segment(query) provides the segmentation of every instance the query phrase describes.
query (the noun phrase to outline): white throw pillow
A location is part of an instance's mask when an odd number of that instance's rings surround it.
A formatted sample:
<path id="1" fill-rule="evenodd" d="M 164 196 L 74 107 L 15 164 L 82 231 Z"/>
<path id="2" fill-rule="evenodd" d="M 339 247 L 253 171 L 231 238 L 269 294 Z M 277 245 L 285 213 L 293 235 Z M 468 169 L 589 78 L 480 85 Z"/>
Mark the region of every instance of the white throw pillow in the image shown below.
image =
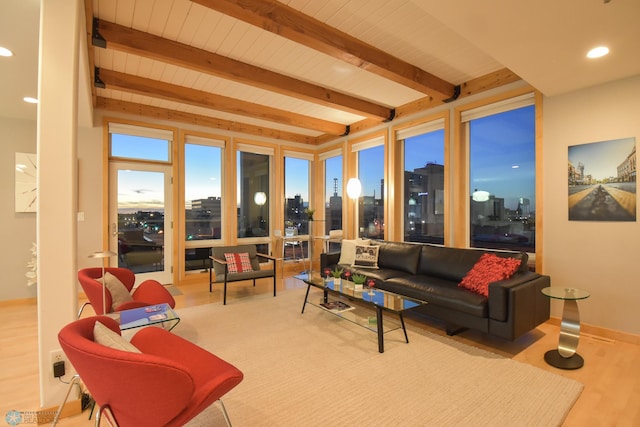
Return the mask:
<path id="1" fill-rule="evenodd" d="M 137 353 L 141 353 L 142 352 L 119 334 L 110 329 L 100 322 L 95 321 L 93 333 L 95 342 L 102 345 L 119 350 Z"/>
<path id="2" fill-rule="evenodd" d="M 109 272 L 106 272 L 104 276 L 104 282 L 107 289 L 110 293 L 112 298 L 112 302 L 111 311 L 113 311 L 119 306 L 124 303 L 128 302 L 133 301 L 133 298 L 126 287 L 116 276 Z M 97 281 L 102 282 L 102 277 Z"/>
<path id="3" fill-rule="evenodd" d="M 363 239 L 347 240 L 343 239 L 341 242 L 341 250 L 340 259 L 338 263 L 343 265 L 347 265 L 351 266 L 355 260 L 356 245 L 363 246 L 367 246 L 371 243 L 369 239 Z"/>

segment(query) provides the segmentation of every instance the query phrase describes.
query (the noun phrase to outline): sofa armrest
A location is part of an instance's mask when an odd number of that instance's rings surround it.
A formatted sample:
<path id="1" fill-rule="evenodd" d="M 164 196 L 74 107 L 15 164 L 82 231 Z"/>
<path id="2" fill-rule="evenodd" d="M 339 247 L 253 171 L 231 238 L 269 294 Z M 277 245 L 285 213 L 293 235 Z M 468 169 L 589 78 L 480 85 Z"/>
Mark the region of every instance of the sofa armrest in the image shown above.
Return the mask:
<path id="1" fill-rule="evenodd" d="M 320 270 L 321 274 L 326 268 L 333 268 L 333 266 L 337 265 L 340 258 L 340 252 L 334 252 L 330 253 L 320 253 Z"/>
<path id="2" fill-rule="evenodd" d="M 509 310 L 509 294 L 512 290 L 517 288 L 539 276 L 536 272 L 518 272 L 508 279 L 495 282 L 489 284 L 488 307 L 489 305 L 489 318 L 500 321 L 507 321 Z"/>
<path id="3" fill-rule="evenodd" d="M 542 288 L 550 286 L 550 277 L 532 272 L 519 273 L 507 280 L 493 283 L 489 285 L 489 319 L 508 323 L 513 330 L 509 331 L 509 336 L 517 336 L 523 331 L 525 332 L 534 328 L 548 319 L 550 315 L 550 306 L 549 299 L 540 292 Z"/>

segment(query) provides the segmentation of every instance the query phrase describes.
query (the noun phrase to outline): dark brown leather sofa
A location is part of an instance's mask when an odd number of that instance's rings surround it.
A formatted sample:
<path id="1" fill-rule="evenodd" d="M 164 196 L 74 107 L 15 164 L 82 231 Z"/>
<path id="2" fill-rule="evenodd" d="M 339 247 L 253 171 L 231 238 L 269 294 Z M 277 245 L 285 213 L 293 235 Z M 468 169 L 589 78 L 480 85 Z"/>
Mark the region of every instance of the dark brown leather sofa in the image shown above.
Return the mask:
<path id="1" fill-rule="evenodd" d="M 349 265 L 339 265 L 346 270 L 375 279 L 375 287 L 429 302 L 420 309 L 424 314 L 443 320 L 446 325 L 447 333 L 451 335 L 465 328 L 473 329 L 508 340 L 514 340 L 549 319 L 550 311 L 550 300 L 541 293 L 541 289 L 550 285 L 550 277 L 529 271 L 527 254 L 522 252 L 507 252 L 445 247 L 427 244 L 380 241 L 372 241 L 371 245 L 380 245 L 377 269 L 353 267 Z M 504 257 L 511 257 L 521 260 L 520 268 L 508 279 L 490 283 L 488 298 L 457 285 L 473 267 L 482 254 L 488 252 Z M 321 272 L 335 268 L 340 258 L 340 252 L 321 254 Z"/>

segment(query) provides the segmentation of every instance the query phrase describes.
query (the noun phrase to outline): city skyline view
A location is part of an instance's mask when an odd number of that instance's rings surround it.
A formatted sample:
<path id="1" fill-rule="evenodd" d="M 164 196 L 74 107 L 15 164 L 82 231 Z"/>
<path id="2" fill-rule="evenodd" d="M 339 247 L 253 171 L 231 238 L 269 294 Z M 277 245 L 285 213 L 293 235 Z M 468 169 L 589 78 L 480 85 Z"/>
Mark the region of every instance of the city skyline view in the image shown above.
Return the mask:
<path id="1" fill-rule="evenodd" d="M 533 106 L 529 106 L 473 120 L 470 127 L 471 138 L 470 153 L 470 191 L 481 190 L 505 199 L 505 206 L 515 210 L 520 198 L 527 198 L 535 207 L 535 180 L 534 125 Z M 222 168 L 220 147 L 196 144 L 185 144 L 185 205 L 189 209 L 192 200 L 221 197 Z M 411 171 L 424 167 L 427 163 L 444 164 L 443 129 L 410 138 L 414 143 L 406 145 L 405 160 L 405 170 Z M 384 145 L 358 151 L 360 164 L 358 173 L 363 186 L 361 196 L 374 196 L 381 199 L 381 180 L 383 176 L 383 167 L 369 167 L 384 162 Z M 118 208 L 127 209 L 126 200 L 130 197 L 136 197 L 138 205 L 153 209 L 161 208 L 163 199 L 160 195 L 160 186 L 146 173 L 132 179 L 123 180 L 119 191 L 124 204 Z M 300 195 L 306 206 L 309 201 L 309 160 L 286 157 L 285 200 Z M 152 152 L 168 142 L 135 136 L 113 134 L 112 138 L 118 140 L 119 157 L 161 160 Z M 340 164 L 339 176 L 326 176 L 324 205 L 334 190 L 334 178 L 337 178 L 338 196 L 343 195 L 342 168 Z M 327 160 L 327 172 L 332 169 L 331 162 L 343 158 L 339 156 Z"/>

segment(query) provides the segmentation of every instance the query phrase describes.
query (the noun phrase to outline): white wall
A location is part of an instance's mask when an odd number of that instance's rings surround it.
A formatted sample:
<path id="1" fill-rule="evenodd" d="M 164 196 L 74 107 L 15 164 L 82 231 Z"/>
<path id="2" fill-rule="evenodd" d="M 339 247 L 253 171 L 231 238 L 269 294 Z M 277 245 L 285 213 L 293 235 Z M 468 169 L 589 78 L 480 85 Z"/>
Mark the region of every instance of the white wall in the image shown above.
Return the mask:
<path id="1" fill-rule="evenodd" d="M 636 144 L 640 143 L 640 76 L 631 78 L 565 95 L 548 98 L 544 100 L 544 232 L 544 273 L 550 275 L 552 286 L 562 286 L 586 289 L 591 293 L 590 299 L 578 302 L 582 323 L 640 335 L 640 318 L 638 314 L 640 303 L 640 212 L 636 211 L 637 222 L 596 222 L 568 221 L 568 185 L 567 180 L 568 146 L 631 137 L 636 137 Z M 561 305 L 554 302 L 552 315 L 560 317 Z"/>
<path id="2" fill-rule="evenodd" d="M 78 241 L 77 252 L 77 258 L 78 268 L 97 267 L 103 265 L 94 259 L 89 259 L 88 255 L 94 252 L 102 250 L 102 215 L 103 211 L 102 202 L 102 178 L 103 174 L 102 167 L 102 122 L 92 128 L 79 128 L 77 145 L 78 159 L 78 211 L 84 219 L 78 221 L 77 237 Z"/>
<path id="3" fill-rule="evenodd" d="M 21 213 L 15 212 L 15 152 L 36 153 L 36 121 L 0 117 L 0 134 L 2 138 L 0 145 L 0 200 L 4 200 L 0 205 L 0 269 L 3 279 L 0 283 L 0 300 L 31 298 L 36 297 L 36 286 L 28 287 L 25 275 L 27 271 L 27 264 L 31 259 L 31 244 L 36 241 L 36 213 Z"/>
<path id="4" fill-rule="evenodd" d="M 3 273 L 3 279 L 0 283 L 0 301 L 11 300 L 36 297 L 36 286 L 28 287 L 26 281 L 27 264 L 31 259 L 31 244 L 36 241 L 36 213 L 18 213 L 14 211 L 15 174 L 15 152 L 36 153 L 36 121 L 0 117 L 0 134 L 4 137 L 0 147 L 0 199 L 6 201 L 0 205 L 0 269 Z M 78 171 L 79 211 L 84 213 L 85 221 L 78 221 L 78 268 L 96 266 L 96 261 L 88 258 L 89 253 L 101 250 L 102 204 L 101 186 L 102 170 L 101 162 L 102 138 L 102 127 L 78 128 Z"/>

